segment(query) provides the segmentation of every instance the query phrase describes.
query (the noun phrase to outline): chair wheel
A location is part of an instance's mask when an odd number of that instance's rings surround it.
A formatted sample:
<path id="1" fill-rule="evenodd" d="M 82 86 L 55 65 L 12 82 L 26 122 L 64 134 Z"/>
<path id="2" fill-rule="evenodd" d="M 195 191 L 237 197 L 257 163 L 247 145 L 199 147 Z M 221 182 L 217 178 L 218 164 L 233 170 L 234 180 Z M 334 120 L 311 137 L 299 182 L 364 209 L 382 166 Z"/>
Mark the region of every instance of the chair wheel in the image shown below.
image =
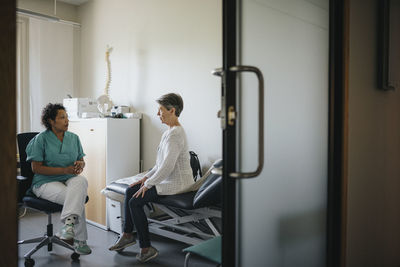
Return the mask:
<path id="1" fill-rule="evenodd" d="M 122 253 L 124 249 L 123 247 L 122 249 L 116 250 L 117 253 Z"/>
<path id="2" fill-rule="evenodd" d="M 80 254 L 74 252 L 71 256 L 72 260 L 75 261 L 79 260 Z"/>
<path id="3" fill-rule="evenodd" d="M 24 262 L 25 267 L 30 267 L 34 266 L 35 262 L 34 260 L 30 258 L 31 259 L 25 259 L 25 264 Z"/>

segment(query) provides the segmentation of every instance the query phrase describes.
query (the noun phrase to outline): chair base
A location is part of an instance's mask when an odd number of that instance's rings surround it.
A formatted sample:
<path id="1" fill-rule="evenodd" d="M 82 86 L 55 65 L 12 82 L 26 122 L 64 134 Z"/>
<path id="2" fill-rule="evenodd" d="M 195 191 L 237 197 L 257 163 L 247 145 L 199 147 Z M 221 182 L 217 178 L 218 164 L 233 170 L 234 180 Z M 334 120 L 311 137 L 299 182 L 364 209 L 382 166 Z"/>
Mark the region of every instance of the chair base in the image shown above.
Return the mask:
<path id="1" fill-rule="evenodd" d="M 48 217 L 47 233 L 44 236 L 25 240 L 18 241 L 17 243 L 18 245 L 25 244 L 34 243 L 38 243 L 34 248 L 24 255 L 25 261 L 25 266 L 34 266 L 34 260 L 30 257 L 37 251 L 42 247 L 47 245 L 48 251 L 52 251 L 52 248 L 53 244 L 56 244 L 66 248 L 73 251 L 73 253 L 71 256 L 72 260 L 77 261 L 79 258 L 80 254 L 76 253 L 74 247 L 66 242 L 62 240 L 57 236 L 53 235 L 53 225 L 51 222 L 51 213 L 47 213 Z"/>
<path id="2" fill-rule="evenodd" d="M 52 244 L 56 244 L 62 246 L 75 252 L 74 247 L 60 239 L 59 237 L 55 236 L 50 236 L 44 235 L 46 236 L 31 239 L 18 241 L 18 245 L 22 244 L 35 243 L 39 243 L 32 249 L 27 253 L 24 256 L 25 259 L 30 259 L 33 254 L 37 251 L 44 246 L 48 245 L 48 250 L 51 251 L 52 249 Z"/>

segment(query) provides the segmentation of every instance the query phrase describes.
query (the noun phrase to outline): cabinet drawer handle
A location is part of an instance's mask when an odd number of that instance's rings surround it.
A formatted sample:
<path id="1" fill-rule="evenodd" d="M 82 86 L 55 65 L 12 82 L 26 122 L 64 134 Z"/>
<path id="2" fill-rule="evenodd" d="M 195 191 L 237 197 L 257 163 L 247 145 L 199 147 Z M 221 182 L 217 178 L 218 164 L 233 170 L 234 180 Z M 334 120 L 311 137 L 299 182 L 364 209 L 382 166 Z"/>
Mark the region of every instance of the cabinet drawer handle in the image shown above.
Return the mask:
<path id="1" fill-rule="evenodd" d="M 90 129 L 90 131 L 94 131 L 94 129 Z"/>

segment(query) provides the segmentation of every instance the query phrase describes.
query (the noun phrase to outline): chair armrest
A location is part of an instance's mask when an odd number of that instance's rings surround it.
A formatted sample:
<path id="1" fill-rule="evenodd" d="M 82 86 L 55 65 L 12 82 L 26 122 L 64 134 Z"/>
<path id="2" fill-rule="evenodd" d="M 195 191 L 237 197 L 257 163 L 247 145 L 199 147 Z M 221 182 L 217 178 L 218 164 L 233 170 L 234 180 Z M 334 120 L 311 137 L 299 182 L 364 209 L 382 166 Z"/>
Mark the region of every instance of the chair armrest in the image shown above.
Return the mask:
<path id="1" fill-rule="evenodd" d="M 30 187 L 31 185 L 31 179 L 27 178 L 29 177 L 21 176 L 17 176 L 16 179 L 17 179 L 18 197 L 18 203 L 22 203 L 22 198 L 23 198 Z"/>
<path id="2" fill-rule="evenodd" d="M 22 176 L 18 176 L 16 177 L 18 181 L 24 181 L 28 179 L 27 177 Z"/>

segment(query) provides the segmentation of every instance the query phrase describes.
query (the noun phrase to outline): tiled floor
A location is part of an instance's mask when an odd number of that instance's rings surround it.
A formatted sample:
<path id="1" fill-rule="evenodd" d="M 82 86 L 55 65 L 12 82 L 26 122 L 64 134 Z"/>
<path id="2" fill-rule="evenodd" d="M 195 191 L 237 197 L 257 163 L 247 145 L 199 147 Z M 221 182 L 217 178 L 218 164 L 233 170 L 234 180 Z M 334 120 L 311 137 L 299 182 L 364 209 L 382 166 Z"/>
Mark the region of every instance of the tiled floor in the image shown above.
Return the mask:
<path id="1" fill-rule="evenodd" d="M 35 262 L 35 266 L 58 267 L 72 266 L 91 267 L 133 266 L 139 266 L 158 267 L 162 266 L 169 267 L 176 267 L 183 266 L 185 254 L 181 250 L 189 245 L 162 237 L 154 235 L 151 235 L 152 245 L 158 249 L 160 253 L 158 257 L 148 263 L 142 264 L 137 261 L 135 257 L 139 247 L 135 245 L 126 249 L 120 254 L 108 250 L 108 247 L 114 243 L 118 235 L 110 231 L 106 231 L 92 225 L 88 224 L 88 228 L 89 238 L 88 243 L 92 250 L 92 254 L 80 257 L 79 262 L 73 262 L 70 257 L 72 253 L 68 250 L 57 245 L 53 245 L 53 251 L 49 253 L 47 247 L 43 247 L 32 256 Z M 26 215 L 19 220 L 19 239 L 27 239 L 40 236 L 44 234 L 46 230 L 47 220 L 47 215 L 40 213 L 28 211 Z M 194 256 L 191 258 L 189 266 L 194 267 L 202 267 L 215 266 L 215 264 Z M 24 244 L 19 246 L 19 257 L 18 266 L 24 266 L 24 259 L 23 255 L 36 245 L 34 244 Z M 59 221 L 59 214 L 55 213 L 53 216 L 54 232 L 58 231 L 61 225 Z"/>

